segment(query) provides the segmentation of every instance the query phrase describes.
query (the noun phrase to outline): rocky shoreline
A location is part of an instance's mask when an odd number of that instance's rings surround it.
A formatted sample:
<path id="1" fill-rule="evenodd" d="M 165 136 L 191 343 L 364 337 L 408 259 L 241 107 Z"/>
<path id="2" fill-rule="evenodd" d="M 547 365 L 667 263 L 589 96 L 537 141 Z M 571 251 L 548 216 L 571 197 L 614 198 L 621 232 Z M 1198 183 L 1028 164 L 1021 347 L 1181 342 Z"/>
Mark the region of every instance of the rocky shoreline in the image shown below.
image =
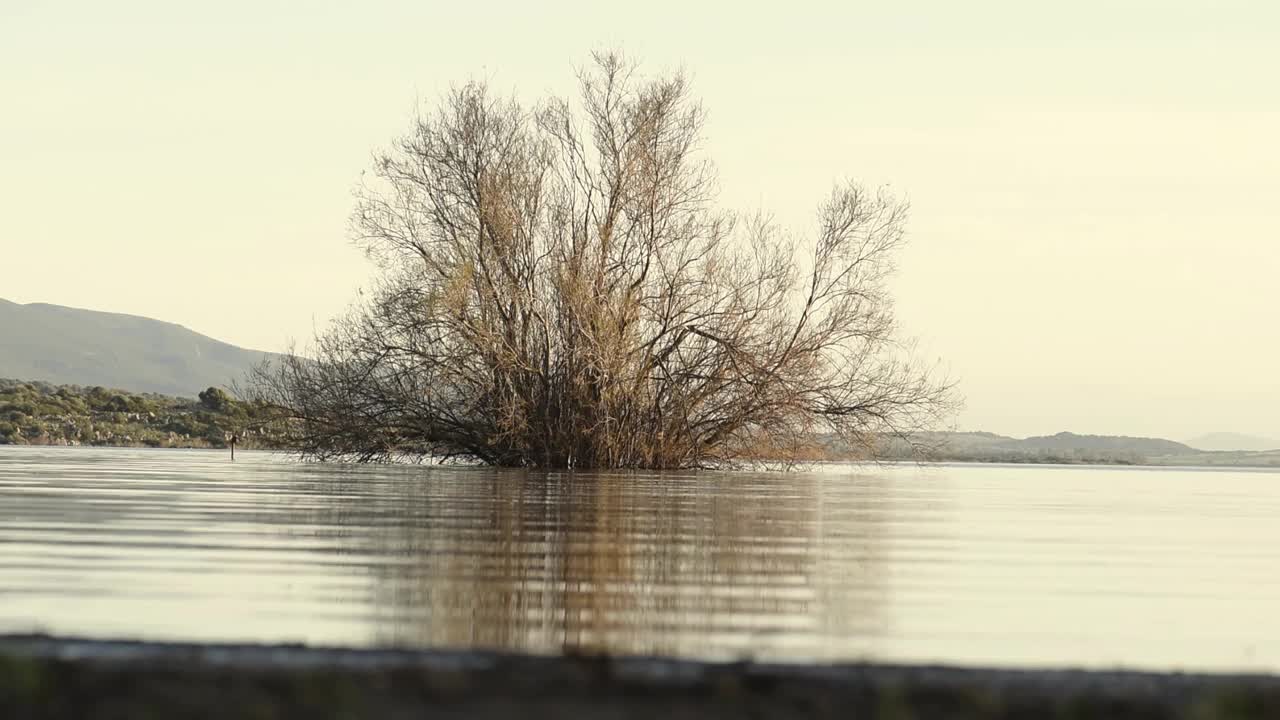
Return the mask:
<path id="1" fill-rule="evenodd" d="M 933 718 L 1280 718 L 1280 676 L 988 669 L 864 664 L 821 665 L 719 664 L 657 658 L 543 657 L 470 652 L 334 649 L 293 646 L 213 645 L 109 641 L 29 635 L 0 637 L 0 718 L 295 718 L 418 718 L 428 711 L 437 717 L 629 718 L 802 717 Z"/>

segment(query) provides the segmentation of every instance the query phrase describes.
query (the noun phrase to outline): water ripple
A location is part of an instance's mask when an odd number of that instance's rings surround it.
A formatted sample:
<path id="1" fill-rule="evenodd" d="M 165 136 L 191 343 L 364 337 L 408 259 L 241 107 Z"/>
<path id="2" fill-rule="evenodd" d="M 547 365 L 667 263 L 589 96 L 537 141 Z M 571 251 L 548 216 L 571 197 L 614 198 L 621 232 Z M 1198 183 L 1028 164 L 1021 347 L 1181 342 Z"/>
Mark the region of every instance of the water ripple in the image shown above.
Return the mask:
<path id="1" fill-rule="evenodd" d="M 782 660 L 873 659 L 895 661 L 1280 671 L 1280 522 L 1280 474 L 1193 469 L 1055 468 L 1007 466 L 878 467 L 826 466 L 804 474 L 540 473 L 463 468 L 314 465 L 246 452 L 233 464 L 220 452 L 0 447 L 0 631 L 45 631 L 114 637 L 520 650 L 538 653 L 592 650 L 718 659 L 748 657 Z"/>

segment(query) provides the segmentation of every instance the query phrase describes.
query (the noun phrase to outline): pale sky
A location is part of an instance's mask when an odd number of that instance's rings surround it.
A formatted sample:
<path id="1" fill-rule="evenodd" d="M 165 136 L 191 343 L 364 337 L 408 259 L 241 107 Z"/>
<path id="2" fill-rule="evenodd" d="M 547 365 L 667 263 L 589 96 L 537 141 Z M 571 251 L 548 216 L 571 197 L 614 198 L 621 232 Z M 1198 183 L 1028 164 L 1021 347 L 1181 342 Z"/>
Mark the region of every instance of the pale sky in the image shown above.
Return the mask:
<path id="1" fill-rule="evenodd" d="M 168 0 L 0 0 L 0 298 L 147 315 L 243 346 L 273 351 L 308 337 L 350 302 L 373 269 L 344 236 L 352 187 L 373 151 L 406 129 L 417 100 L 431 101 L 452 83 L 479 76 L 528 98 L 573 91 L 573 68 L 597 48 L 620 47 L 654 70 L 685 67 L 710 112 L 707 148 L 721 170 L 724 204 L 746 210 L 766 209 L 800 231 L 811 226 L 811 210 L 838 178 L 889 185 L 913 203 L 910 238 L 895 284 L 902 328 L 958 380 L 967 404 L 957 426 L 1023 436 L 1064 431 L 1186 438 L 1213 430 L 1280 436 L 1280 26 L 1280 4 L 1269 0 L 982 1 L 721 3 L 486 2 L 225 0 L 197 3 Z"/>

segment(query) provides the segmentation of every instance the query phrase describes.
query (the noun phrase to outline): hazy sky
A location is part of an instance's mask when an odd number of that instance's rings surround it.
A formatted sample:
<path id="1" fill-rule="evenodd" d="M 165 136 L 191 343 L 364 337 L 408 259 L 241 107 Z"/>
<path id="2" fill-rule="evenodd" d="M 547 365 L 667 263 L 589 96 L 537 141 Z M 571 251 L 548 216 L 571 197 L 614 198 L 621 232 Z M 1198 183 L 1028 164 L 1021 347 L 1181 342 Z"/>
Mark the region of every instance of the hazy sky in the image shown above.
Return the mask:
<path id="1" fill-rule="evenodd" d="M 244 346 L 280 350 L 290 338 L 304 340 L 349 302 L 372 269 L 344 237 L 351 188 L 374 150 L 405 129 L 416 99 L 430 100 L 453 82 L 479 76 L 529 97 L 573 90 L 572 69 L 594 48 L 619 46 L 654 69 L 686 67 L 711 113 L 707 145 L 721 170 L 726 205 L 769 210 L 788 224 L 807 230 L 813 207 L 839 177 L 889 185 L 912 201 L 911 246 L 902 256 L 896 284 L 902 327 L 959 380 L 968 404 L 958 426 L 1020 435 L 1067 431 L 1186 437 L 1217 429 L 1280 436 L 1280 42 L 1280 4 L 1267 0 L 1120 0 L 1076 2 L 793 2 L 762 4 L 675 2 L 601 3 L 222 0 L 197 4 L 164 0 L 0 0 L 0 297 L 153 316 Z"/>

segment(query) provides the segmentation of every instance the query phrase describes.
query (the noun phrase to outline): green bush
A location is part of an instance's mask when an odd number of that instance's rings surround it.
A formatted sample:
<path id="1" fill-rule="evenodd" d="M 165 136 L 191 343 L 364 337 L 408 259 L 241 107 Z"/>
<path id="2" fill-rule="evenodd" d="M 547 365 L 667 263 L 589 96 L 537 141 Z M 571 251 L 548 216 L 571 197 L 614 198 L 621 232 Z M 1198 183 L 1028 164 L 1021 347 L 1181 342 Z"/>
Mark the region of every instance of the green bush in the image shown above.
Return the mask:
<path id="1" fill-rule="evenodd" d="M 198 397 L 202 406 L 213 411 L 221 411 L 227 408 L 231 404 L 232 400 L 225 392 L 218 388 L 214 387 L 210 387 L 199 393 Z"/>

